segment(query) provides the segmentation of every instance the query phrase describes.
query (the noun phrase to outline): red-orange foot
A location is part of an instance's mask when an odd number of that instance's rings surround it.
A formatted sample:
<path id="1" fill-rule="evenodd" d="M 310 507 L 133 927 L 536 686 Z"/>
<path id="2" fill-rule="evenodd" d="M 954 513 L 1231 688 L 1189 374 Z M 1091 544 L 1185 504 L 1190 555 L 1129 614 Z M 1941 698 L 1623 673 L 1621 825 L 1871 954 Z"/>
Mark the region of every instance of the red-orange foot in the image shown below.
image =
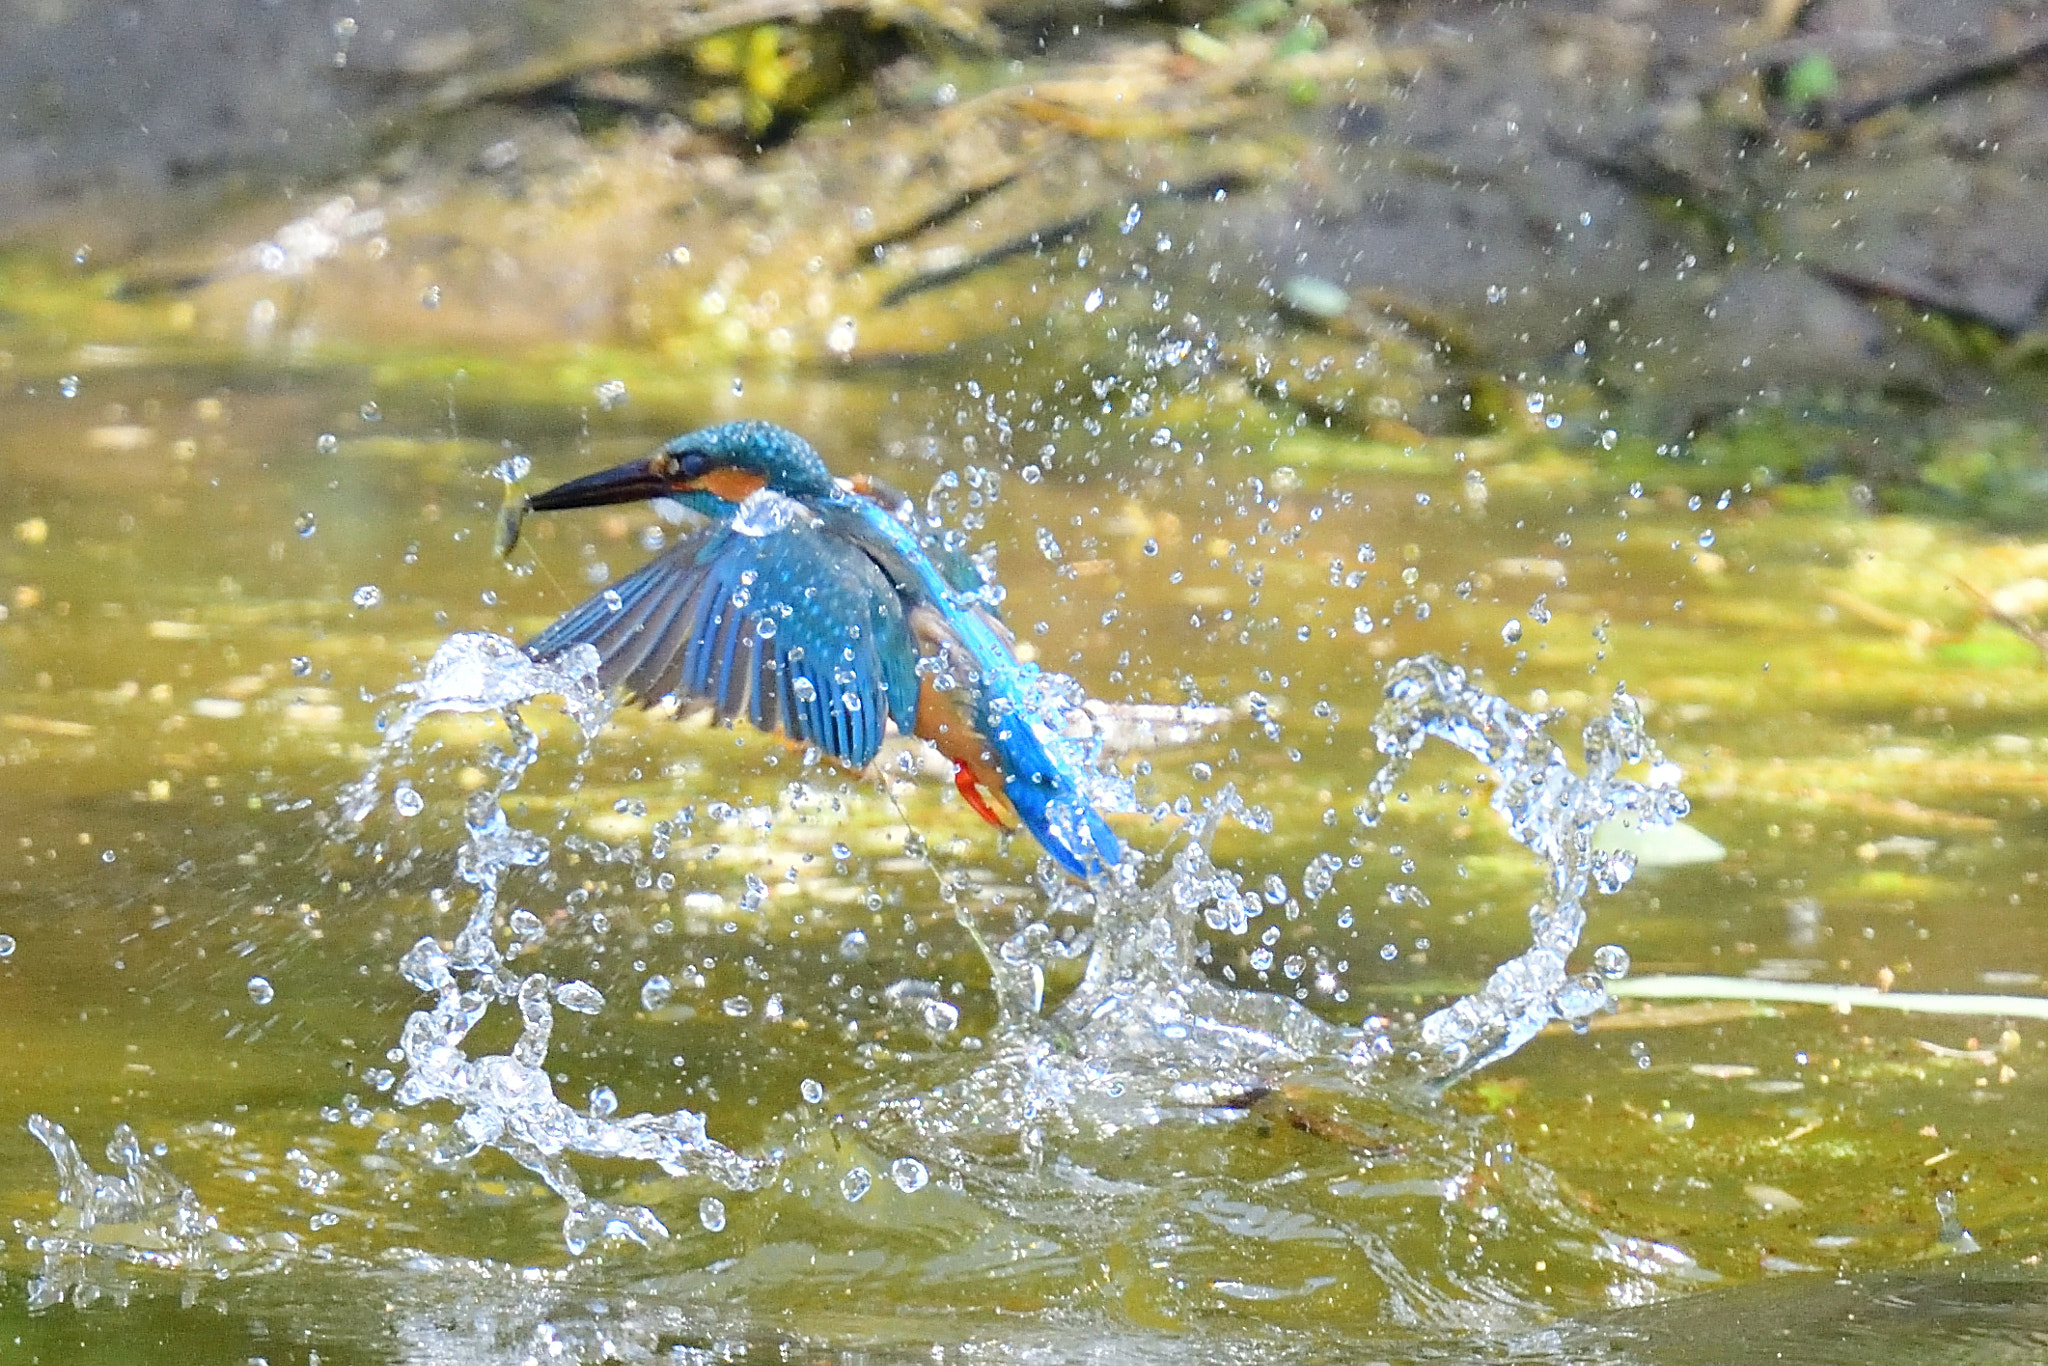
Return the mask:
<path id="1" fill-rule="evenodd" d="M 1005 823 L 994 809 L 971 774 L 966 764 L 955 760 L 955 784 L 962 797 L 974 811 L 990 824 L 999 828 L 1005 828 Z"/>

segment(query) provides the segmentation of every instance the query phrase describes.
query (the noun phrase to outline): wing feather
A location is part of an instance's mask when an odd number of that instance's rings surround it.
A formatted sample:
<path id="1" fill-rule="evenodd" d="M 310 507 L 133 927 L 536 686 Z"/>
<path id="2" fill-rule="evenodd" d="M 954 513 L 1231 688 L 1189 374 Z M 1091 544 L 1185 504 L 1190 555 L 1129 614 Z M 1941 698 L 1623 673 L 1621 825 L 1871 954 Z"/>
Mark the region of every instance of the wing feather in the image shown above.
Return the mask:
<path id="1" fill-rule="evenodd" d="M 887 576 L 860 547 L 800 519 L 758 536 L 722 523 L 705 529 L 569 612 L 526 647 L 537 657 L 550 657 L 584 642 L 598 649 L 601 680 L 650 703 L 666 696 L 709 705 L 721 721 L 745 720 L 856 766 L 869 762 L 881 744 L 884 720 L 892 714 L 907 733 L 914 723 L 916 699 L 915 650 L 901 597 Z"/>
<path id="2" fill-rule="evenodd" d="M 652 706 L 663 697 L 681 697 L 682 659 L 691 641 L 691 627 L 701 609 L 702 581 L 679 575 L 673 611 L 664 622 L 657 641 L 642 659 L 631 676 L 621 680 L 626 689 L 639 697 L 643 705 Z"/>
<path id="3" fill-rule="evenodd" d="M 600 652 L 601 664 L 600 675 L 607 683 L 625 687 L 649 705 L 660 699 L 661 691 L 653 687 L 649 661 L 664 653 L 687 585 L 670 580 L 662 582 L 606 625 L 603 636 L 590 641 Z"/>

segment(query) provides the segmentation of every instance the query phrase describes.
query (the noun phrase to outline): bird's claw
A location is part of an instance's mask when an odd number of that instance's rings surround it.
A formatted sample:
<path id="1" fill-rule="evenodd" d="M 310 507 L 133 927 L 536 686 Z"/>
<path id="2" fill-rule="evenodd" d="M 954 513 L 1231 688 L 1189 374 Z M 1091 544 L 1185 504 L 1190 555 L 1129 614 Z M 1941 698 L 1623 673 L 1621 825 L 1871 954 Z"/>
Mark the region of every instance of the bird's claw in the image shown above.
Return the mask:
<path id="1" fill-rule="evenodd" d="M 988 823 L 1000 829 L 1008 827 L 990 803 L 965 763 L 956 760 L 954 778 L 956 787 L 967 804 Z"/>

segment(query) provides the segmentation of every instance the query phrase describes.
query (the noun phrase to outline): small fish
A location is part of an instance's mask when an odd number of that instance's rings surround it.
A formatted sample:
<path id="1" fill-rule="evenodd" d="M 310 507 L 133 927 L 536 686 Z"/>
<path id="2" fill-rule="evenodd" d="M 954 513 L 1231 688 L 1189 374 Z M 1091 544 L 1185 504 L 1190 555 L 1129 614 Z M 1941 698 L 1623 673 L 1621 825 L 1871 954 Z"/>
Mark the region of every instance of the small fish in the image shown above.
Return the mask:
<path id="1" fill-rule="evenodd" d="M 525 518 L 531 509 L 528 497 L 515 484 L 507 482 L 504 499 L 498 514 L 495 544 L 496 552 L 500 559 L 509 557 L 519 542 Z"/>

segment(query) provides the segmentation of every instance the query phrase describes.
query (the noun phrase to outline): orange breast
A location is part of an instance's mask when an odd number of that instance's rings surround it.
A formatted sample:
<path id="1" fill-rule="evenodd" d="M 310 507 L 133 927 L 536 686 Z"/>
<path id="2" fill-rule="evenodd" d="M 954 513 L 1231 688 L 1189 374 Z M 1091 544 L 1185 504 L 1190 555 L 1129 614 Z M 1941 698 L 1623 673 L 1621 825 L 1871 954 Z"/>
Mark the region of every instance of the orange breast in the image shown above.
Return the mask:
<path id="1" fill-rule="evenodd" d="M 919 701 L 915 734 L 935 745 L 943 755 L 965 769 L 999 812 L 1014 826 L 1015 811 L 1006 798 L 1002 774 L 994 765 L 992 755 L 958 706 L 959 694 L 953 690 L 942 691 L 934 687 L 930 676 L 920 679 Z"/>

